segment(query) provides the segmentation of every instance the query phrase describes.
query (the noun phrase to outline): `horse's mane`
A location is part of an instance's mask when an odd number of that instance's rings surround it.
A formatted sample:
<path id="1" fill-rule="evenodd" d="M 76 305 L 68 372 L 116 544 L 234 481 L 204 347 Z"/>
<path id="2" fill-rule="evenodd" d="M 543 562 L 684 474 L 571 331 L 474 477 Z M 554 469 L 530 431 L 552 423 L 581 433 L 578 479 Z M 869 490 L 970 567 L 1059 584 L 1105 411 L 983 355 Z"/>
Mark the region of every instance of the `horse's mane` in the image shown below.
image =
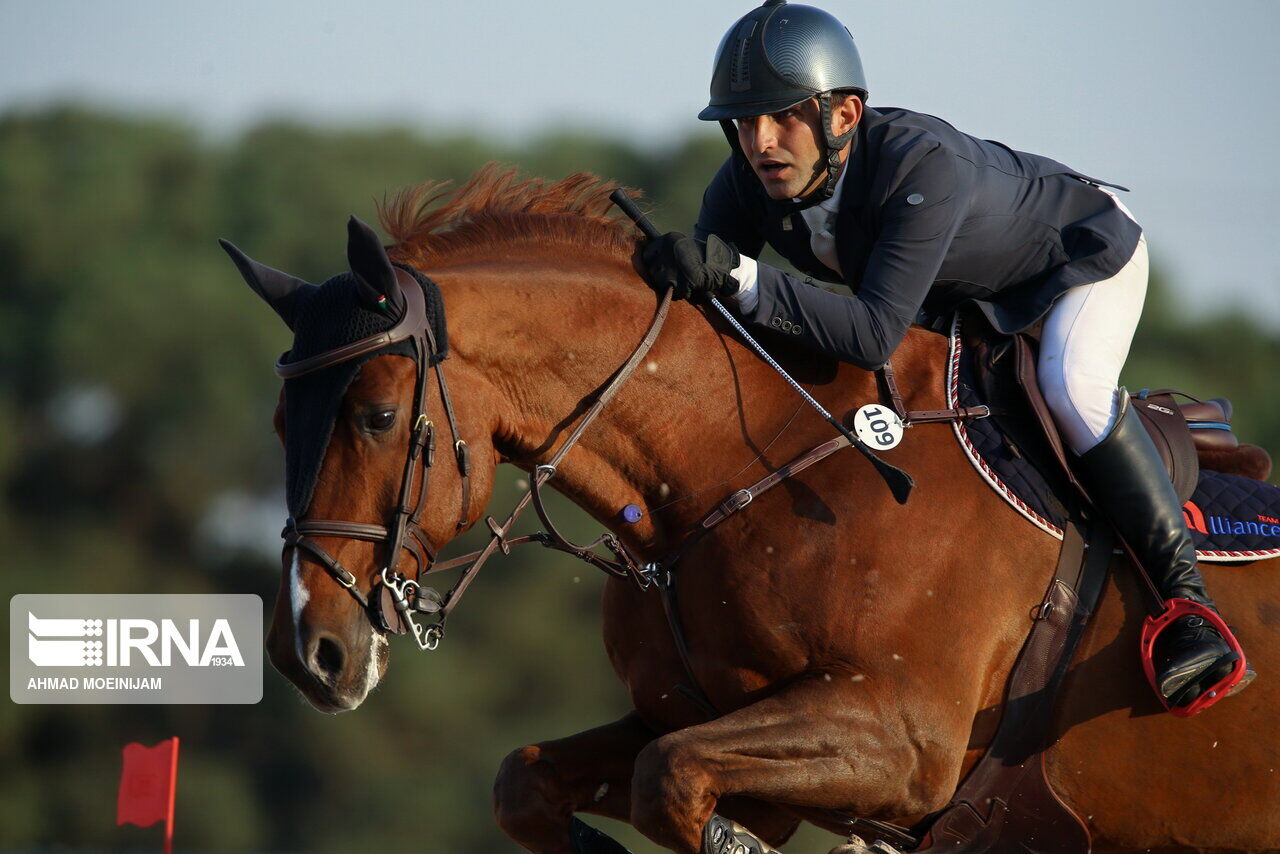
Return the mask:
<path id="1" fill-rule="evenodd" d="M 392 241 L 390 253 L 394 259 L 417 266 L 427 266 L 468 250 L 486 247 L 549 242 L 628 255 L 633 252 L 637 233 L 630 222 L 610 215 L 613 209 L 608 196 L 618 185 L 587 173 L 576 173 L 558 181 L 536 178 L 521 178 L 515 168 L 489 163 L 458 189 L 448 189 L 448 182 L 430 182 L 401 190 L 378 205 L 378 219 Z"/>

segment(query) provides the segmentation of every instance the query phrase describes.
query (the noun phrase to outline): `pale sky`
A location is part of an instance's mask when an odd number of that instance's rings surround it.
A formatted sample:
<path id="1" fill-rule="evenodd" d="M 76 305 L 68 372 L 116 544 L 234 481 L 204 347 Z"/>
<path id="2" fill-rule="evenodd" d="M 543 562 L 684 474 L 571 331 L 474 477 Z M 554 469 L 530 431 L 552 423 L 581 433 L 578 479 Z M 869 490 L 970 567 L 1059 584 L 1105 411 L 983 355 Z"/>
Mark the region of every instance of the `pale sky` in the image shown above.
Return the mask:
<path id="1" fill-rule="evenodd" d="M 510 2 L 506 0 L 335 3 L 294 0 L 119 0 L 115 2 L 0 0 L 0 111 L 71 97 L 105 106 L 177 115 L 220 137 L 233 134 L 258 118 L 283 114 L 323 124 L 393 121 L 422 129 L 470 129 L 515 141 L 566 125 L 600 130 L 661 148 L 700 127 L 693 115 L 705 104 L 712 56 L 722 33 L 752 4 L 719 0 L 696 2 Z M 908 107 L 939 115 L 964 131 L 1064 161 L 1076 169 L 1134 189 L 1121 197 L 1145 227 L 1155 263 L 1173 271 L 1178 289 L 1204 308 L 1236 303 L 1280 329 L 1280 168 L 1273 153 L 1280 138 L 1280 51 L 1272 43 L 1280 27 L 1280 3 L 1269 0 L 1209 4 L 1182 0 L 1081 0 L 1068 4 L 1023 0 L 882 0 L 876 3 L 833 0 L 820 4 L 845 22 L 859 43 L 871 90 L 870 103 Z"/>

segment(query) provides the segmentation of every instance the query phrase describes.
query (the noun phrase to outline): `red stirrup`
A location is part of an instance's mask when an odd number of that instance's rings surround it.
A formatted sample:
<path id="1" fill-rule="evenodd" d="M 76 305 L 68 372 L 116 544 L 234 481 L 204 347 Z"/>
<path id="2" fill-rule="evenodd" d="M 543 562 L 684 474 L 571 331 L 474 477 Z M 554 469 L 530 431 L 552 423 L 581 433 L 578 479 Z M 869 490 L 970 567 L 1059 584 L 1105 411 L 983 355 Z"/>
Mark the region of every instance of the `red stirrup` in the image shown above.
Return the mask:
<path id="1" fill-rule="evenodd" d="M 1179 717 L 1188 717 L 1203 711 L 1225 697 L 1244 677 L 1247 665 L 1244 653 L 1238 641 L 1221 616 L 1204 606 L 1184 598 L 1175 598 L 1165 601 L 1165 609 L 1159 616 L 1153 617 L 1149 615 L 1144 620 L 1140 643 L 1140 653 L 1144 672 L 1156 696 L 1170 713 Z M 1230 673 L 1186 706 L 1170 706 L 1168 702 L 1160 693 L 1155 676 L 1155 669 L 1152 657 L 1155 642 L 1162 632 L 1175 620 L 1185 615 L 1198 615 L 1205 619 L 1219 632 L 1230 648 L 1238 656 Z"/>

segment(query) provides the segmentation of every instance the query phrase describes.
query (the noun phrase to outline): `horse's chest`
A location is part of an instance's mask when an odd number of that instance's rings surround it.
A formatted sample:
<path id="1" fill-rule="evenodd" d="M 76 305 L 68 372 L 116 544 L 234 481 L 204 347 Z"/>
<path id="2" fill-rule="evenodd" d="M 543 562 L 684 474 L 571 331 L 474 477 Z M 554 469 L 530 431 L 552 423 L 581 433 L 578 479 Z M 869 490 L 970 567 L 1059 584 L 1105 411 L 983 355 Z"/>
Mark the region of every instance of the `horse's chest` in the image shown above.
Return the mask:
<path id="1" fill-rule="evenodd" d="M 759 595 L 728 587 L 700 584 L 691 577 L 681 584 L 679 598 L 680 626 L 698 685 L 721 708 L 735 708 L 778 681 L 806 668 L 809 654 L 802 630 L 804 619 L 785 608 L 760 608 Z M 682 661 L 672 627 L 666 619 L 658 591 L 640 592 L 612 580 L 606 590 L 604 606 L 604 638 L 612 664 L 628 689 L 635 707 L 650 724 L 662 730 L 677 729 L 706 719 L 688 697 L 691 679 Z"/>

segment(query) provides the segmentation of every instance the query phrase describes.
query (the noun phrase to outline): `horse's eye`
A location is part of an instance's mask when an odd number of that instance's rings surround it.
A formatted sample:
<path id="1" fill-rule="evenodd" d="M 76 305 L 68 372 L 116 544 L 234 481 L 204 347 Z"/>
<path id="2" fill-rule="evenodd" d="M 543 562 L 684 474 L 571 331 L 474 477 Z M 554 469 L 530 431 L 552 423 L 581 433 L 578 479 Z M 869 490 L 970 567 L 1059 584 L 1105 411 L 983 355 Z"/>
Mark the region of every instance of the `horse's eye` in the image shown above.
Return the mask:
<path id="1" fill-rule="evenodd" d="M 375 432 L 380 432 L 389 429 L 394 423 L 396 414 L 394 410 L 383 410 L 371 414 L 367 420 L 368 430 Z"/>

